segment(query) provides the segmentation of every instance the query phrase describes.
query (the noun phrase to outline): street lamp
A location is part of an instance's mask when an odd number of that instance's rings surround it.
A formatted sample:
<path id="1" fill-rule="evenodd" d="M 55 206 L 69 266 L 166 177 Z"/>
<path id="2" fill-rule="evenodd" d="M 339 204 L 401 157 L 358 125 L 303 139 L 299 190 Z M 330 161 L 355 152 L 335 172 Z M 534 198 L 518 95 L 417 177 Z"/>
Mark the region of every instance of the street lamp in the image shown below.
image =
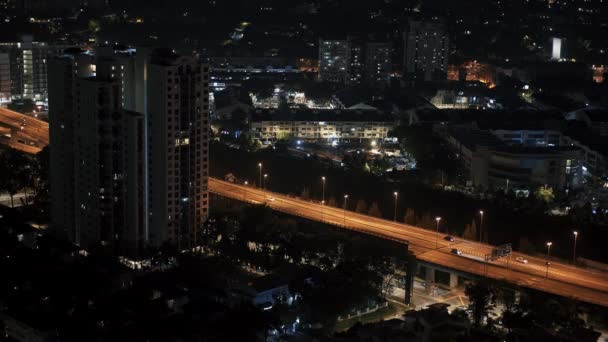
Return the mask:
<path id="1" fill-rule="evenodd" d="M 322 183 L 322 205 L 326 204 L 325 203 L 325 187 L 326 177 L 324 176 L 321 177 Z"/>
<path id="2" fill-rule="evenodd" d="M 552 242 L 548 242 L 546 243 L 547 249 L 547 253 L 546 270 L 546 278 L 548 278 L 550 262 L 550 249 L 552 245 Z"/>
<path id="3" fill-rule="evenodd" d="M 438 234 L 439 226 L 441 219 L 441 217 L 437 217 L 435 218 L 436 222 L 436 248 L 438 248 Z"/>
<path id="4" fill-rule="evenodd" d="M 345 222 L 346 212 L 347 200 L 349 196 L 347 195 L 349 194 L 345 194 L 344 196 L 343 211 L 343 224 L 345 228 L 346 226 Z"/>
<path id="5" fill-rule="evenodd" d="M 266 190 L 266 186 L 265 186 L 268 175 L 269 174 L 264 174 L 263 177 L 262 188 L 265 193 Z"/>
<path id="6" fill-rule="evenodd" d="M 245 189 L 243 189 L 243 198 L 244 202 L 246 200 L 246 196 L 247 190 Z M 248 185 L 248 181 L 245 181 L 244 184 L 246 186 Z"/>
<path id="7" fill-rule="evenodd" d="M 479 236 L 479 241 L 481 244 L 482 240 L 482 233 L 483 225 L 484 211 L 482 210 L 479 211 L 480 217 L 480 226 L 479 231 L 480 229 Z"/>
<path id="8" fill-rule="evenodd" d="M 263 166 L 261 162 L 259 164 L 258 162 L 259 172 L 259 183 L 258 183 L 261 188 L 262 186 L 262 168 Z"/>
<path id="9" fill-rule="evenodd" d="M 576 251 L 577 245 L 578 231 L 574 230 L 576 231 L 573 231 L 574 239 L 573 256 L 573 264 L 576 265 Z"/>
<path id="10" fill-rule="evenodd" d="M 394 222 L 398 221 L 397 220 L 397 214 L 398 196 L 398 192 L 396 191 L 393 193 L 395 201 L 394 206 Z"/>

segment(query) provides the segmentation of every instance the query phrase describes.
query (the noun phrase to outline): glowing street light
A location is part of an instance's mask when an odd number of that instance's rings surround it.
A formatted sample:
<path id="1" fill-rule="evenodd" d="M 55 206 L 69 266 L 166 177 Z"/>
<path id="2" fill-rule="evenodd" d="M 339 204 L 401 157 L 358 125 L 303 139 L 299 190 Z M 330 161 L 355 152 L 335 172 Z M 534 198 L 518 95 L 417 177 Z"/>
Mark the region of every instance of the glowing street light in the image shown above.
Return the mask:
<path id="1" fill-rule="evenodd" d="M 436 248 L 438 248 L 438 234 L 439 226 L 441 219 L 441 217 L 437 217 L 435 218 L 436 222 Z"/>
<path id="2" fill-rule="evenodd" d="M 343 210 L 343 225 L 346 226 L 345 222 L 346 212 L 347 201 L 349 196 L 350 195 L 346 194 L 344 195 Z"/>
<path id="3" fill-rule="evenodd" d="M 396 191 L 393 193 L 395 202 L 394 203 L 394 222 L 398 221 L 397 220 L 397 215 L 398 197 L 398 192 Z"/>
<path id="4" fill-rule="evenodd" d="M 322 183 L 322 205 L 326 204 L 325 203 L 325 187 L 326 177 L 324 176 L 321 177 Z"/>
<path id="5" fill-rule="evenodd" d="M 547 253 L 546 270 L 546 278 L 548 278 L 550 262 L 550 250 L 552 245 L 552 241 L 551 243 L 550 241 L 546 243 L 547 249 Z"/>
<path id="6" fill-rule="evenodd" d="M 483 225 L 484 211 L 482 210 L 479 211 L 480 217 L 479 240 L 480 244 L 482 241 L 482 233 Z"/>
<path id="7" fill-rule="evenodd" d="M 263 166 L 261 162 L 259 164 L 258 162 L 259 174 L 259 182 L 258 184 L 261 188 L 262 186 L 262 170 Z"/>
<path id="8" fill-rule="evenodd" d="M 576 231 L 573 231 L 574 239 L 573 256 L 573 264 L 576 264 L 576 251 L 577 245 L 578 231 L 574 230 Z"/>

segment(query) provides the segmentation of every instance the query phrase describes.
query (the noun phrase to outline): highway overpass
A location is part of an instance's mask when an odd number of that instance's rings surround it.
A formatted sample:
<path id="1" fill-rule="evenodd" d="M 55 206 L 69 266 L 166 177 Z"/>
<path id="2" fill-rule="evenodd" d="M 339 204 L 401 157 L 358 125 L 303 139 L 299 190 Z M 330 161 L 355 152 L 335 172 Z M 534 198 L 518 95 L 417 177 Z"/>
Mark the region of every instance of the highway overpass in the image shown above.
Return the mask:
<path id="1" fill-rule="evenodd" d="M 573 297 L 581 301 L 608 307 L 608 273 L 585 269 L 562 263 L 552 262 L 547 275 L 546 259 L 514 252 L 510 258 L 503 258 L 487 263 L 480 260 L 494 248 L 494 246 L 457 238 L 454 242 L 445 241 L 443 234 L 413 226 L 386 220 L 311 202 L 297 199 L 280 194 L 210 178 L 209 185 L 210 192 L 229 198 L 256 204 L 265 203 L 275 210 L 313 220 L 318 221 L 380 237 L 406 243 L 419 260 L 426 265 L 435 265 L 436 269 L 449 270 L 456 274 L 465 274 L 477 277 L 486 277 L 502 280 L 525 287 L 543 291 L 565 297 Z M 521 256 L 528 260 L 527 264 L 516 262 L 515 258 Z M 451 253 L 451 249 L 458 249 L 463 252 L 464 256 Z M 435 277 L 427 275 L 427 280 Z"/>
<path id="2" fill-rule="evenodd" d="M 7 145 L 13 148 L 27 153 L 34 154 L 40 152 L 43 148 L 49 144 L 49 124 L 41 120 L 4 108 L 0 108 L 0 143 Z"/>

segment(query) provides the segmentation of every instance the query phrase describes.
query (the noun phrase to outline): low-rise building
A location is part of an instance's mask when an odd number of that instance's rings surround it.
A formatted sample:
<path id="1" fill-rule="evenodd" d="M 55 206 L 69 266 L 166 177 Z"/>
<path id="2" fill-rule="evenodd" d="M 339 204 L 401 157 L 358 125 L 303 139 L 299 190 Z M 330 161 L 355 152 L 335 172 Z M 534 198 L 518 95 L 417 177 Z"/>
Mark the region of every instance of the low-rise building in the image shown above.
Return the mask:
<path id="1" fill-rule="evenodd" d="M 258 137 L 262 139 L 288 139 L 293 138 L 311 140 L 322 140 L 331 141 L 344 140 L 383 139 L 387 137 L 390 130 L 395 127 L 396 123 L 390 115 L 374 110 L 272 110 L 257 110 L 252 113 L 251 120 L 251 130 Z"/>
<path id="2" fill-rule="evenodd" d="M 447 308 L 451 305 L 443 303 L 429 305 L 429 306 L 421 310 L 412 310 L 408 311 L 404 314 L 402 319 L 392 319 L 379 322 L 362 325 L 358 325 L 345 332 L 337 334 L 332 340 L 336 342 L 341 341 L 371 341 L 375 342 L 386 341 L 413 342 L 442 341 L 458 341 L 460 340 L 467 341 L 471 334 L 471 324 L 467 318 L 449 313 Z"/>
<path id="3" fill-rule="evenodd" d="M 551 146 L 541 147 L 521 145 L 509 145 L 490 132 L 472 128 L 452 127 L 447 131 L 447 140 L 463 162 L 465 168 L 469 173 L 469 177 L 473 186 L 480 189 L 527 189 L 544 185 L 561 190 L 578 187 L 582 182 L 581 165 L 582 155 L 580 149 L 572 146 Z"/>

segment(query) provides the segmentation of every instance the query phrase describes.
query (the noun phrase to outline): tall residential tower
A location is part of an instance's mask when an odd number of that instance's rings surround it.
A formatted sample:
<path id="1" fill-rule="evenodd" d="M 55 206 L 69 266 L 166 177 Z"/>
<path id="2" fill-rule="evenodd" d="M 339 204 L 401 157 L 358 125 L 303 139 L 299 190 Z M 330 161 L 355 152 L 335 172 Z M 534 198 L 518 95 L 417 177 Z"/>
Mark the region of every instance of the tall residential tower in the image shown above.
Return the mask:
<path id="1" fill-rule="evenodd" d="M 449 40 L 444 25 L 436 22 L 409 21 L 404 34 L 404 61 L 405 71 L 404 76 L 410 80 L 426 81 L 443 80 L 447 79 L 447 72 L 449 49 Z"/>
<path id="2" fill-rule="evenodd" d="M 209 112 L 208 67 L 201 64 L 196 56 L 180 56 L 169 50 L 142 50 L 145 56 L 138 55 L 133 51 L 122 50 L 109 53 L 100 53 L 96 56 L 91 52 L 75 51 L 49 61 L 50 96 L 49 100 L 51 165 L 52 228 L 82 247 L 109 246 L 117 254 L 137 256 L 148 246 L 158 247 L 167 242 L 175 244 L 179 248 L 187 248 L 196 244 L 198 231 L 208 214 L 208 148 Z"/>
<path id="3" fill-rule="evenodd" d="M 147 71 L 148 125 L 149 191 L 150 239 L 152 244 L 157 245 L 168 240 L 176 244 L 180 248 L 194 245 L 197 241 L 199 229 L 208 215 L 209 203 L 207 184 L 209 164 L 209 150 L 208 137 L 210 125 L 209 120 L 209 68 L 193 57 L 180 56 L 169 50 L 157 50 L 152 54 Z"/>

